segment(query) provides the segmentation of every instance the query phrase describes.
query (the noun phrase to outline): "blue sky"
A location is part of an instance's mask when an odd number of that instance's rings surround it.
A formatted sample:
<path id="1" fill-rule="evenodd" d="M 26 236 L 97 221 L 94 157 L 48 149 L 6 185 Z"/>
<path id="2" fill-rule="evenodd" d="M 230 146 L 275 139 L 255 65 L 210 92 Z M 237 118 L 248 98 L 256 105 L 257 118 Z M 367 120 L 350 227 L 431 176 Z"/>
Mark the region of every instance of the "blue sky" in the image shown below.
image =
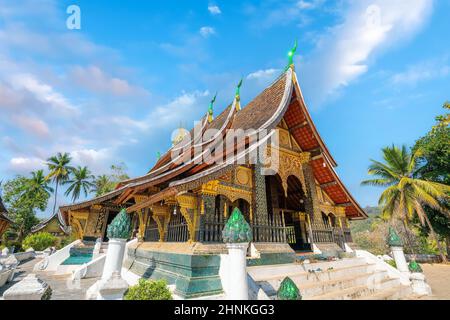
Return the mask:
<path id="1" fill-rule="evenodd" d="M 44 160 L 58 151 L 70 152 L 75 164 L 88 165 L 95 174 L 106 173 L 111 164 L 125 162 L 132 177 L 143 174 L 156 162 L 156 152 L 169 148 L 171 132 L 181 124 L 189 127 L 204 114 L 215 91 L 219 91 L 215 112 L 220 112 L 233 98 L 234 86 L 243 76 L 242 99 L 244 104 L 276 78 L 286 63 L 286 53 L 297 38 L 299 43 L 296 68 L 305 99 L 320 133 L 339 165 L 336 171 L 362 206 L 376 204 L 380 189 L 359 186 L 366 175 L 369 158 L 380 158 L 380 148 L 393 143 L 412 145 L 416 139 L 427 132 L 448 96 L 450 71 L 450 45 L 448 40 L 450 1 L 414 0 L 331 1 L 323 0 L 247 1 L 126 1 L 78 1 L 0 0 L 0 179 L 4 180 L 44 167 Z M 67 7 L 74 4 L 81 8 L 81 30 L 70 30 L 66 28 Z M 61 197 L 61 204 L 70 201 Z"/>

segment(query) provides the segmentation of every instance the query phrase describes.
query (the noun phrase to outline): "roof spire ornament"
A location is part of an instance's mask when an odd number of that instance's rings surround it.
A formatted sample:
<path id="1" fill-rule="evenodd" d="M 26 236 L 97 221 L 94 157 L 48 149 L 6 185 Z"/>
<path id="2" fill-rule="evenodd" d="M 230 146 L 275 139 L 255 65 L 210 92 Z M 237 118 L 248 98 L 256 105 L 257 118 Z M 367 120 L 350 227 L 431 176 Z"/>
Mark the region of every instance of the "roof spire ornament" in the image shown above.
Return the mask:
<path id="1" fill-rule="evenodd" d="M 286 70 L 294 66 L 294 58 L 297 48 L 297 40 L 295 40 L 294 46 L 288 53 L 288 60 L 289 58 L 288 64 L 286 68 Z"/>
<path id="2" fill-rule="evenodd" d="M 242 85 L 243 79 L 241 78 L 237 86 L 235 96 L 236 103 L 235 105 L 236 111 L 240 111 L 241 110 L 240 99 L 240 88 Z"/>
<path id="3" fill-rule="evenodd" d="M 159 161 L 161 157 L 161 153 L 159 151 L 156 153 L 157 159 L 157 161 Z"/>
<path id="4" fill-rule="evenodd" d="M 217 95 L 217 91 L 215 95 L 216 96 L 214 96 L 209 105 L 208 112 L 208 122 L 210 123 L 212 122 L 214 118 L 213 113 L 213 106 L 215 102 Z"/>

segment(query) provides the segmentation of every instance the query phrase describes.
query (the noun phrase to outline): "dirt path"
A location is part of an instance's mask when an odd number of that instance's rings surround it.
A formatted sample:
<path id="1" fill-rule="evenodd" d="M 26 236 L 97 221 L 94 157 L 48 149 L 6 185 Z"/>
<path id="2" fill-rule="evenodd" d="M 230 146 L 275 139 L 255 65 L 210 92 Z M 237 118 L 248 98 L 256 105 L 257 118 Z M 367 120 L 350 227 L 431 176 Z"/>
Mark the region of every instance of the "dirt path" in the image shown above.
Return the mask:
<path id="1" fill-rule="evenodd" d="M 427 297 L 427 299 L 440 300 L 450 300 L 450 264 L 445 265 L 443 264 L 421 264 L 423 270 L 426 277 L 427 283 L 431 286 L 433 295 L 431 297 Z"/>

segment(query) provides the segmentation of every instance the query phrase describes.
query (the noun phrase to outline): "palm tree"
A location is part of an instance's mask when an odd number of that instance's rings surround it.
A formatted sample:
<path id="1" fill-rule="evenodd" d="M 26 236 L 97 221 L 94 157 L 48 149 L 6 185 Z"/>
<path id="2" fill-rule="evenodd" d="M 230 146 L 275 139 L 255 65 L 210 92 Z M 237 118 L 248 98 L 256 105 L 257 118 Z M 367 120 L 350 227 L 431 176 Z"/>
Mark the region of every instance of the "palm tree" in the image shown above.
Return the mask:
<path id="1" fill-rule="evenodd" d="M 56 156 L 53 156 L 47 159 L 47 165 L 50 172 L 47 177 L 47 179 L 52 179 L 55 184 L 55 198 L 54 202 L 53 213 L 55 213 L 56 209 L 57 200 L 58 192 L 58 186 L 63 183 L 69 179 L 70 173 L 73 168 L 69 164 L 71 160 L 70 154 L 66 153 L 62 153 L 58 152 Z"/>
<path id="2" fill-rule="evenodd" d="M 96 178 L 94 183 L 95 185 L 93 191 L 94 192 L 96 197 L 100 196 L 113 190 L 114 190 L 115 184 L 108 175 L 101 175 Z"/>
<path id="3" fill-rule="evenodd" d="M 425 212 L 424 206 L 427 206 L 449 216 L 449 212 L 440 204 L 440 200 L 448 200 L 450 190 L 450 186 L 434 182 L 421 179 L 419 174 L 420 168 L 416 160 L 421 154 L 420 149 L 411 155 L 405 146 L 399 147 L 394 146 L 382 148 L 384 163 L 378 161 L 372 160 L 367 173 L 378 178 L 363 181 L 362 185 L 380 186 L 386 188 L 380 196 L 379 203 L 382 209 L 382 216 L 388 218 L 396 218 L 404 222 L 405 228 L 408 221 L 416 215 L 422 225 L 427 225 L 434 240 L 437 244 L 443 261 L 447 261 L 445 255 L 428 217 Z"/>
<path id="4" fill-rule="evenodd" d="M 71 179 L 64 182 L 65 184 L 69 184 L 69 186 L 65 193 L 66 197 L 72 194 L 72 199 L 74 203 L 80 196 L 81 191 L 83 191 L 86 197 L 91 190 L 91 189 L 95 187 L 95 183 L 93 181 L 95 178 L 91 173 L 89 169 L 85 166 L 86 167 L 77 166 L 79 167 L 71 169 L 71 173 L 73 176 Z"/>
<path id="5" fill-rule="evenodd" d="M 39 171 L 31 172 L 30 185 L 30 192 L 35 192 L 42 191 L 46 193 L 49 197 L 53 192 L 53 188 L 49 186 L 48 180 L 45 176 L 43 170 L 37 170 Z"/>

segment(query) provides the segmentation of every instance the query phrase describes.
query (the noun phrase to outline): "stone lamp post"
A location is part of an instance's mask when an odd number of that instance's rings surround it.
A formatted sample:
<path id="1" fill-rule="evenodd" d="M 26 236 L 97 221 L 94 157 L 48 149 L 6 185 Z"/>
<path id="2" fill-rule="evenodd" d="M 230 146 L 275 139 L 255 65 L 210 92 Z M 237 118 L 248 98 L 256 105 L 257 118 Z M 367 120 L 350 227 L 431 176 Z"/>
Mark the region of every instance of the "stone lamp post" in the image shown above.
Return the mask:
<path id="1" fill-rule="evenodd" d="M 394 228 L 391 226 L 389 227 L 388 244 L 390 247 L 398 270 L 403 273 L 409 273 L 408 264 L 407 264 L 403 249 L 403 245 L 402 241 L 399 236 L 396 232 Z"/>
<path id="2" fill-rule="evenodd" d="M 131 234 L 131 220 L 125 209 L 122 209 L 118 215 L 113 220 L 107 229 L 107 235 L 109 239 L 107 254 L 101 280 L 97 281 L 87 292 L 87 299 L 108 300 L 116 300 L 121 299 L 128 288 L 127 282 L 120 277 L 126 246 L 126 242 Z"/>
<path id="3" fill-rule="evenodd" d="M 423 271 L 419 264 L 414 260 L 411 260 L 408 266 L 409 270 L 411 273 L 410 278 L 412 285 L 413 290 L 415 294 L 422 295 L 431 295 L 432 293 L 431 288 L 426 282 L 425 275 L 424 277 Z"/>
<path id="4" fill-rule="evenodd" d="M 107 235 L 109 239 L 108 246 L 107 254 L 105 262 L 104 271 L 103 269 L 102 279 L 109 279 L 114 272 L 121 272 L 122 265 L 123 259 L 125 253 L 126 243 L 127 239 L 131 236 L 131 217 L 127 214 L 125 209 L 122 209 L 107 228 Z"/>
<path id="5" fill-rule="evenodd" d="M 246 265 L 246 258 L 248 246 L 253 238 L 251 227 L 247 222 L 239 209 L 235 208 L 232 213 L 222 232 L 223 240 L 228 250 L 228 274 L 227 281 L 229 281 L 227 288 L 227 298 L 230 300 L 248 300 L 248 289 Z"/>

